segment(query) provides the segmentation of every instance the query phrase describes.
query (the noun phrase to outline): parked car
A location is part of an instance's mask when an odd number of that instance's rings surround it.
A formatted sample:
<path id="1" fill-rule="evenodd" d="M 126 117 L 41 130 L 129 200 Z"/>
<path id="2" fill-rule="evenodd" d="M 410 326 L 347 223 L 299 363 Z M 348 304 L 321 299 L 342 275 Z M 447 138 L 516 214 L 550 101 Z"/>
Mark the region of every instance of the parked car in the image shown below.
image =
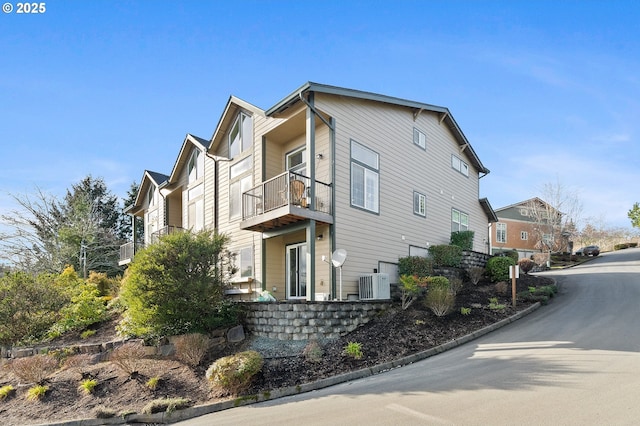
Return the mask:
<path id="1" fill-rule="evenodd" d="M 576 255 L 591 256 L 597 256 L 601 253 L 600 252 L 599 246 L 595 245 L 591 245 L 589 246 L 583 247 L 576 251 Z"/>

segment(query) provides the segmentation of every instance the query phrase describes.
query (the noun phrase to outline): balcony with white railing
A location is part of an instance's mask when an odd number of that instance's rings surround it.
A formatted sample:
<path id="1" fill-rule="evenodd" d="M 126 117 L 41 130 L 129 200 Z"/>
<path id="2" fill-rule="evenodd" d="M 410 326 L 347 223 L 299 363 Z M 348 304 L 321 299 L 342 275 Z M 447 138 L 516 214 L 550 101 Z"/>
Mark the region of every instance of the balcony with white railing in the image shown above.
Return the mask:
<path id="1" fill-rule="evenodd" d="M 152 233 L 150 237 L 150 243 L 154 243 L 158 241 L 161 237 L 177 232 L 181 232 L 185 229 L 179 226 L 167 225 Z"/>
<path id="2" fill-rule="evenodd" d="M 120 246 L 120 255 L 119 264 L 120 266 L 125 265 L 131 262 L 134 256 L 137 249 L 144 247 L 144 242 L 139 242 L 135 243 L 131 241 Z"/>
<path id="3" fill-rule="evenodd" d="M 332 192 L 332 185 L 315 181 L 315 199 L 312 203 L 311 194 L 311 181 L 309 177 L 292 172 L 285 172 L 266 181 L 244 193 L 242 199 L 243 214 L 240 226 L 243 229 L 264 232 L 285 226 L 293 223 L 310 219 L 329 224 L 333 223 Z"/>
<path id="4" fill-rule="evenodd" d="M 120 257 L 119 264 L 120 266 L 125 265 L 131 262 L 137 250 L 145 247 L 145 243 L 141 241 L 135 243 L 133 241 L 120 245 Z M 148 242 L 152 244 L 158 241 L 158 239 L 165 235 L 167 235 L 175 232 L 179 232 L 184 231 L 182 227 L 169 225 L 163 227 L 157 231 L 153 232 L 150 236 Z"/>

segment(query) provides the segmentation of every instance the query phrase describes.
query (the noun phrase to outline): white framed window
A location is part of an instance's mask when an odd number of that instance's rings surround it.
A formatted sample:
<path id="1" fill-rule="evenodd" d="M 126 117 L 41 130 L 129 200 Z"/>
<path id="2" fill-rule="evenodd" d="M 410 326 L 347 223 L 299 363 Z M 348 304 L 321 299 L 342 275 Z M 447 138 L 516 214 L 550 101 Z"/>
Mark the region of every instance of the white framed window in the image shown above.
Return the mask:
<path id="1" fill-rule="evenodd" d="M 415 191 L 413 193 L 413 204 L 414 214 L 422 217 L 426 217 L 426 195 Z"/>
<path id="2" fill-rule="evenodd" d="M 355 207 L 361 208 L 375 213 L 379 213 L 379 154 L 352 140 L 351 143 L 351 205 Z"/>
<path id="3" fill-rule="evenodd" d="M 505 223 L 497 223 L 496 226 L 496 242 L 501 243 L 506 243 L 507 239 L 507 224 Z"/>
<path id="4" fill-rule="evenodd" d="M 528 240 L 528 232 L 526 231 L 521 231 L 521 240 Z"/>
<path id="5" fill-rule="evenodd" d="M 190 184 L 201 178 L 203 176 L 204 162 L 204 157 L 198 149 L 194 149 L 190 157 L 187 168 L 188 172 L 188 183 Z"/>
<path id="6" fill-rule="evenodd" d="M 233 158 L 251 147 L 253 142 L 253 135 L 252 118 L 244 113 L 240 113 L 231 128 L 228 141 L 229 145 L 229 157 Z"/>
<path id="7" fill-rule="evenodd" d="M 229 202 L 230 218 L 234 218 L 240 216 L 242 212 L 242 194 L 247 191 L 251 189 L 252 180 L 250 175 L 241 178 L 236 180 L 230 184 L 229 195 Z"/>
<path id="8" fill-rule="evenodd" d="M 240 217 L 242 211 L 242 194 L 251 189 L 252 183 L 252 177 L 251 173 L 252 167 L 252 156 L 247 156 L 230 167 L 229 172 L 229 214 L 230 218 Z"/>
<path id="9" fill-rule="evenodd" d="M 253 277 L 253 252 L 252 247 L 247 247 L 240 250 L 238 255 L 239 275 L 242 278 L 246 278 Z"/>
<path id="10" fill-rule="evenodd" d="M 204 229 L 204 184 L 201 183 L 188 189 L 187 193 L 187 199 L 188 207 L 187 214 L 188 228 L 194 231 L 199 231 Z"/>
<path id="11" fill-rule="evenodd" d="M 234 266 L 238 269 L 229 281 L 234 282 L 246 281 L 247 278 L 253 278 L 254 276 L 253 247 L 249 246 L 238 249 L 232 251 Z"/>
<path id="12" fill-rule="evenodd" d="M 306 147 L 304 146 L 290 152 L 286 154 L 286 170 L 291 171 L 304 176 L 306 175 L 306 166 L 307 162 L 306 155 Z"/>
<path id="13" fill-rule="evenodd" d="M 149 207 L 153 207 L 157 204 L 156 186 L 152 184 L 151 186 L 150 184 L 147 194 L 147 202 Z"/>
<path id="14" fill-rule="evenodd" d="M 199 231 L 204 229 L 204 199 L 201 197 L 197 200 L 189 203 L 188 208 L 188 218 L 189 228 L 194 231 Z"/>
<path id="15" fill-rule="evenodd" d="M 468 177 L 469 175 L 469 168 L 468 164 L 455 155 L 452 155 L 451 160 L 451 167 L 465 176 Z"/>
<path id="16" fill-rule="evenodd" d="M 413 132 L 413 140 L 414 144 L 418 146 L 424 150 L 426 150 L 426 134 L 420 130 L 414 127 Z"/>
<path id="17" fill-rule="evenodd" d="M 468 214 L 460 211 L 456 209 L 452 209 L 452 213 L 451 220 L 452 225 L 451 228 L 452 232 L 460 231 L 464 231 L 468 230 L 469 219 Z"/>

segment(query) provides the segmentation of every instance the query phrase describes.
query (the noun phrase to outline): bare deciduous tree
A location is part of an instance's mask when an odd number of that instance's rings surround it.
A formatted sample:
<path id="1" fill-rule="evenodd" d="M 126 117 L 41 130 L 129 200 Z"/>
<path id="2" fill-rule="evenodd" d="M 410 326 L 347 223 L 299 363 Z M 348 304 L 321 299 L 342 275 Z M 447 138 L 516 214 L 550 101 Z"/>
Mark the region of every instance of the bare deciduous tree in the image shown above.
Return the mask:
<path id="1" fill-rule="evenodd" d="M 568 243 L 578 231 L 576 227 L 579 222 L 582 211 L 582 204 L 576 191 L 568 188 L 558 181 L 544 184 L 540 191 L 541 197 L 530 200 L 527 204 L 528 213 L 535 225 L 534 232 L 540 247 L 543 251 L 565 251 Z"/>
<path id="2" fill-rule="evenodd" d="M 120 210 L 117 198 L 109 192 L 103 180 L 89 176 L 68 190 L 65 198 L 61 201 L 37 188 L 34 195 L 13 195 L 19 207 L 0 217 L 4 226 L 0 236 L 0 258 L 18 269 L 34 273 L 62 271 L 66 265 L 71 265 L 86 276 L 89 270 L 115 275 L 121 271 L 117 264 L 119 256 L 119 247 L 122 242 L 118 237 Z"/>

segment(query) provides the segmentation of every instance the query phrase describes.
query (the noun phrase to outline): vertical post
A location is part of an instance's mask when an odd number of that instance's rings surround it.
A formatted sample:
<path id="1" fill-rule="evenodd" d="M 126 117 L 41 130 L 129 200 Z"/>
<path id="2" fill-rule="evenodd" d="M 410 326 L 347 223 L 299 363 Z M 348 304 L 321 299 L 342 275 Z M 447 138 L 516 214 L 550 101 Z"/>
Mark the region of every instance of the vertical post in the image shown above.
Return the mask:
<path id="1" fill-rule="evenodd" d="M 516 282 L 517 278 L 519 278 L 519 266 L 517 265 L 513 265 L 511 266 L 510 267 L 510 274 L 509 274 L 512 281 L 512 305 L 515 309 L 516 305 L 516 287 L 517 289 Z"/>

